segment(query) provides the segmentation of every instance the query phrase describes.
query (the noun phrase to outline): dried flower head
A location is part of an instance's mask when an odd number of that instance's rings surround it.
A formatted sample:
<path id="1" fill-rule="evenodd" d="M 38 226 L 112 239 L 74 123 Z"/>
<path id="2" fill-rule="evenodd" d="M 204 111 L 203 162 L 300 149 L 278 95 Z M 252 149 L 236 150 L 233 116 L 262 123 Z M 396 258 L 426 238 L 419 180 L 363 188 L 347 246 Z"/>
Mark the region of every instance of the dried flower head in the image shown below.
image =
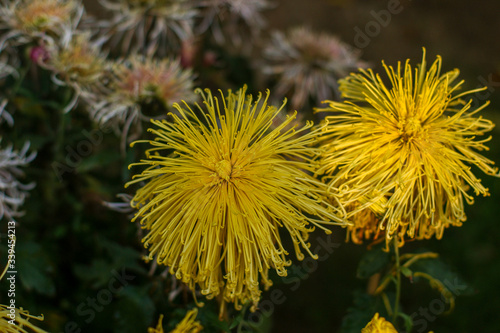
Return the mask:
<path id="1" fill-rule="evenodd" d="M 228 38 L 234 45 L 239 46 L 243 44 L 248 45 L 252 43 L 244 43 L 250 37 L 256 39 L 262 29 L 266 26 L 266 22 L 261 12 L 272 7 L 268 0 L 198 0 L 198 5 L 201 7 L 200 14 L 201 21 L 197 26 L 198 33 L 202 33 L 209 29 L 211 29 L 216 42 L 220 44 L 224 44 Z"/>
<path id="2" fill-rule="evenodd" d="M 195 308 L 189 311 L 188 311 L 186 315 L 183 319 L 170 333 L 198 333 L 203 330 L 203 326 L 199 322 L 195 320 L 199 309 Z M 148 333 L 162 333 L 164 332 L 162 324 L 163 315 L 161 314 L 156 328 L 148 328 Z"/>
<path id="3" fill-rule="evenodd" d="M 198 106 L 201 118 L 188 106 L 175 105 L 180 115 L 172 114 L 173 122 L 153 121 L 157 128 L 150 130 L 157 138 L 149 143 L 154 147 L 147 151 L 147 158 L 136 164 L 149 167 L 127 184 L 148 182 L 134 194 L 131 204 L 138 209 L 135 217 L 149 232 L 142 241 L 150 252 L 150 259 L 156 258 L 159 264 L 167 265 L 172 273 L 194 291 L 198 286 L 209 299 L 221 294 L 224 301 L 233 302 L 238 309 L 240 304 L 252 302 L 254 311 L 261 295 L 259 279 L 266 289 L 272 284 L 268 276 L 269 269 L 275 269 L 280 276 L 287 275 L 286 267 L 292 263 L 285 257 L 289 254 L 282 244 L 279 230 L 287 230 L 294 244 L 296 254 L 299 259 L 303 258 L 302 248 L 315 258 L 309 248 L 308 235 L 316 226 L 326 230 L 322 224 L 345 224 L 338 216 L 338 209 L 322 202 L 325 192 L 325 186 L 307 173 L 316 169 L 310 159 L 319 152 L 312 146 L 319 131 L 305 132 L 312 127 L 311 123 L 298 130 L 294 128 L 285 129 L 295 118 L 291 117 L 271 130 L 272 121 L 281 110 L 267 104 L 268 94 L 263 100 L 260 94 L 256 101 L 251 95 L 245 96 L 246 86 L 235 94 L 230 91 L 226 96 L 214 97 L 209 90 L 199 91 L 204 101 L 204 108 Z"/>
<path id="4" fill-rule="evenodd" d="M 114 45 L 121 43 L 123 53 L 145 51 L 147 55 L 157 54 L 164 57 L 170 50 L 178 50 L 180 47 L 180 41 L 188 39 L 193 35 L 193 24 L 197 11 L 189 0 L 131 0 L 127 1 L 119 0 L 99 0 L 104 7 L 112 12 L 113 18 L 108 33 L 112 39 Z"/>
<path id="5" fill-rule="evenodd" d="M 55 0 L 16 0 L 7 5 L 0 7 L 0 28 L 9 30 L 2 38 L 0 44 L 2 45 L 7 40 L 11 39 L 18 43 L 28 43 L 40 38 L 43 39 L 52 38 L 61 36 L 72 27 L 77 24 L 83 13 L 83 7 L 77 1 Z"/>
<path id="6" fill-rule="evenodd" d="M 165 59 L 159 60 L 137 56 L 131 56 L 126 60 L 116 63 L 113 67 L 108 88 L 98 97 L 102 100 L 92 106 L 92 118 L 101 123 L 111 123 L 125 126 L 122 132 L 126 139 L 130 127 L 134 124 L 140 124 L 139 120 L 149 120 L 153 117 L 165 117 L 166 111 L 171 108 L 173 103 L 177 103 L 183 100 L 190 103 L 196 101 L 196 96 L 193 92 L 194 76 L 191 70 L 182 68 L 178 59 Z M 155 113 L 149 110 L 152 103 L 157 103 L 162 107 Z M 146 116 L 143 112 L 145 107 L 149 111 Z"/>
<path id="7" fill-rule="evenodd" d="M 34 187 L 34 183 L 27 184 L 23 184 L 18 181 L 17 177 L 23 176 L 23 172 L 19 168 L 20 166 L 24 166 L 32 161 L 37 154 L 33 152 L 28 155 L 29 143 L 26 143 L 20 152 L 14 151 L 12 145 L 10 145 L 4 149 L 0 149 L 0 220 L 5 216 L 8 220 L 14 220 L 14 218 L 22 215 L 19 209 L 23 204 L 25 199 L 28 194 L 27 192 Z"/>
<path id="8" fill-rule="evenodd" d="M 0 59 L 0 81 L 9 76 L 18 76 L 17 71 L 12 66 L 8 64 L 8 60 L 3 53 Z M 12 115 L 5 109 L 7 105 L 8 99 L 3 97 L 0 92 L 0 125 L 4 120 L 8 125 L 13 126 L 14 122 Z"/>
<path id="9" fill-rule="evenodd" d="M 394 327 L 390 322 L 386 321 L 384 317 L 379 317 L 379 313 L 376 313 L 372 319 L 367 325 L 366 327 L 361 330 L 361 333 L 397 333 L 397 331 Z"/>
<path id="10" fill-rule="evenodd" d="M 5 109 L 8 102 L 8 100 L 6 99 L 0 99 L 0 124 L 4 121 L 11 126 L 15 123 L 14 122 L 12 115 L 7 111 Z"/>
<path id="11" fill-rule="evenodd" d="M 9 57 L 7 56 L 2 52 L 0 59 L 0 80 L 12 75 L 13 76 L 18 76 L 18 72 L 17 71 L 9 62 Z"/>
<path id="12" fill-rule="evenodd" d="M 265 62 L 262 68 L 263 73 L 275 77 L 277 81 L 275 93 L 279 96 L 290 94 L 292 108 L 302 108 L 311 98 L 316 102 L 334 98 L 338 93 L 337 80 L 344 77 L 351 71 L 367 65 L 359 60 L 359 52 L 341 41 L 336 37 L 325 33 L 317 34 L 304 27 L 292 28 L 287 34 L 275 30 L 264 49 L 264 55 Z"/>
<path id="13" fill-rule="evenodd" d="M 89 100 L 95 100 L 94 94 L 100 89 L 103 82 L 103 78 L 108 70 L 108 64 L 105 56 L 101 51 L 102 40 L 93 41 L 89 32 L 80 32 L 74 31 L 63 37 L 60 43 L 56 44 L 51 44 L 48 48 L 48 60 L 41 65 L 54 72 L 53 78 L 56 83 L 62 86 L 66 85 L 71 87 L 75 90 L 74 99 L 69 104 L 65 110 L 68 111 L 73 108 L 79 97 Z"/>
<path id="14" fill-rule="evenodd" d="M 466 218 L 464 211 L 464 199 L 471 205 L 474 199 L 467 191 L 470 186 L 476 194 L 488 195 L 488 191 L 472 172 L 470 165 L 474 165 L 487 174 L 497 176 L 498 169 L 492 167 L 493 162 L 483 156 L 478 152 L 489 149 L 483 144 L 491 138 L 475 139 L 494 128 L 493 122 L 476 115 L 489 104 L 487 103 L 475 109 L 471 108 L 472 100 L 466 101 L 461 98 L 479 90 L 457 93 L 463 82 L 456 82 L 459 73 L 457 69 L 441 74 L 441 60 L 440 56 L 428 69 L 424 52 L 422 63 L 414 70 L 408 60 L 403 67 L 399 62 L 396 69 L 384 65 L 390 84 L 386 85 L 372 70 L 364 70 L 339 81 L 345 103 L 329 101 L 329 107 L 318 110 L 335 113 L 326 117 L 328 125 L 325 129 L 322 139 L 326 151 L 320 172 L 325 172 L 330 188 L 338 192 L 355 215 L 366 209 L 371 209 L 370 222 L 356 223 L 351 229 L 353 237 L 373 236 L 384 230 L 387 242 L 396 234 L 401 242 L 405 238 L 427 239 L 434 235 L 440 240 L 445 228 L 451 225 L 459 227 Z M 368 225 L 374 230 L 366 230 Z M 373 223 L 375 217 L 379 223 Z"/>

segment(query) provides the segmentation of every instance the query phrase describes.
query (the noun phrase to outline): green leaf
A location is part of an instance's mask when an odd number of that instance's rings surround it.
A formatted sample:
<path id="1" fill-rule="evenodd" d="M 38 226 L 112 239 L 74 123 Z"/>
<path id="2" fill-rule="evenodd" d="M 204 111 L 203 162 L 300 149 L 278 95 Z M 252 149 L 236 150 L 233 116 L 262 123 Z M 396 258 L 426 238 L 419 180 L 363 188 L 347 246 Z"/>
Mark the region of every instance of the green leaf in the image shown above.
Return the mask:
<path id="1" fill-rule="evenodd" d="M 268 333 L 272 332 L 273 323 L 272 319 L 272 315 L 262 315 L 258 317 L 259 321 L 258 322 L 244 321 L 243 320 L 242 327 L 244 329 L 251 329 L 255 332 L 262 333 Z M 249 332 L 244 330 L 243 332 Z"/>
<path id="2" fill-rule="evenodd" d="M 53 271 L 53 268 L 49 259 L 39 244 L 29 241 L 21 241 L 16 244 L 16 250 L 17 254 L 16 261 L 16 266 L 20 280 L 24 287 L 28 290 L 32 289 L 41 294 L 52 296 L 55 294 L 55 285 L 50 275 Z"/>
<path id="3" fill-rule="evenodd" d="M 136 155 L 137 147 L 140 145 L 136 145 L 135 144 L 134 149 L 127 149 L 125 157 L 125 162 L 124 160 L 121 175 L 123 183 L 124 182 L 128 182 L 131 178 L 131 173 L 135 173 L 140 171 L 140 169 L 135 169 L 131 170 L 129 169 L 129 165 L 135 162 L 136 162 Z"/>
<path id="4" fill-rule="evenodd" d="M 205 301 L 205 305 L 198 309 L 198 314 L 197 318 L 200 322 L 204 328 L 203 332 L 230 332 L 229 324 L 227 321 L 223 321 L 219 320 L 218 313 L 218 305 L 214 302 L 209 302 Z M 185 312 L 183 312 L 179 320 L 170 323 L 172 328 L 185 316 Z"/>
<path id="5" fill-rule="evenodd" d="M 142 254 L 135 249 L 131 247 L 123 246 L 115 242 L 108 240 L 104 238 L 101 238 L 101 243 L 108 253 L 113 262 L 112 266 L 117 269 L 126 268 L 133 270 L 140 273 L 148 273 L 141 264 L 142 260 L 141 261 Z"/>
<path id="6" fill-rule="evenodd" d="M 243 311 L 240 311 L 236 317 L 234 318 L 233 319 L 230 324 L 229 327 L 230 330 L 236 328 L 240 323 L 243 319 Z"/>
<path id="7" fill-rule="evenodd" d="M 401 312 L 399 312 L 398 315 L 399 317 L 403 318 L 405 325 L 405 331 L 407 332 L 411 332 L 413 326 L 413 322 L 412 318 L 408 315 L 405 314 Z"/>
<path id="8" fill-rule="evenodd" d="M 411 270 L 407 267 L 402 266 L 400 269 L 402 274 L 406 277 L 411 277 L 412 275 L 412 270 Z"/>
<path id="9" fill-rule="evenodd" d="M 30 151 L 37 151 L 41 149 L 42 147 L 53 139 L 50 135 L 40 135 L 28 133 L 23 137 L 27 138 L 25 139 L 30 142 Z"/>
<path id="10" fill-rule="evenodd" d="M 383 251 L 382 248 L 383 246 L 379 245 L 370 250 L 365 253 L 361 259 L 357 269 L 356 277 L 363 279 L 368 278 L 379 271 L 390 262 L 390 253 Z"/>
<path id="11" fill-rule="evenodd" d="M 81 279 L 88 282 L 93 282 L 91 287 L 95 289 L 105 286 L 112 277 L 112 269 L 108 261 L 99 258 L 92 261 L 90 265 L 75 265 L 74 270 L 75 274 Z"/>
<path id="12" fill-rule="evenodd" d="M 92 282 L 91 288 L 99 288 L 105 286 L 111 278 L 113 271 L 120 271 L 123 269 L 131 270 L 140 273 L 147 273 L 146 271 L 140 263 L 141 254 L 136 250 L 130 247 L 121 246 L 120 244 L 110 241 L 103 237 L 98 237 L 96 243 L 101 248 L 105 250 L 107 255 L 93 260 L 90 265 L 76 265 L 74 269 L 75 274 L 81 279 L 88 282 Z"/>
<path id="13" fill-rule="evenodd" d="M 387 318 L 387 312 L 381 298 L 370 295 L 357 289 L 353 294 L 354 301 L 354 305 L 347 310 L 347 314 L 343 319 L 340 331 L 342 333 L 359 333 L 368 323 L 373 317 L 377 313 L 386 318 Z"/>
<path id="14" fill-rule="evenodd" d="M 98 153 L 82 159 L 81 163 L 77 167 L 76 169 L 78 173 L 82 173 L 94 170 L 94 169 L 108 165 L 120 159 L 121 157 L 119 152 L 115 151 L 116 152 L 111 152 L 103 150 Z M 92 146 L 94 150 L 97 147 Z"/>
<path id="15" fill-rule="evenodd" d="M 155 313 L 155 306 L 148 294 L 149 286 L 142 287 L 128 286 L 119 293 L 119 300 L 115 311 L 113 315 L 114 325 L 114 332 L 119 333 L 127 333 L 146 332 L 150 323 L 158 319 L 153 317 Z"/>
<path id="16" fill-rule="evenodd" d="M 40 118 L 45 118 L 46 114 L 40 104 L 33 100 L 29 98 L 20 97 L 16 97 L 13 102 L 17 110 L 21 113 L 26 116 L 32 116 Z"/>
<path id="17" fill-rule="evenodd" d="M 469 285 L 453 270 L 446 264 L 438 258 L 434 258 L 432 259 L 422 259 L 414 263 L 412 267 L 413 272 L 422 272 L 431 276 L 442 284 L 453 296 L 466 295 L 470 295 L 474 293 L 474 289 Z M 417 281 L 423 279 L 422 277 L 414 276 L 414 280 Z"/>

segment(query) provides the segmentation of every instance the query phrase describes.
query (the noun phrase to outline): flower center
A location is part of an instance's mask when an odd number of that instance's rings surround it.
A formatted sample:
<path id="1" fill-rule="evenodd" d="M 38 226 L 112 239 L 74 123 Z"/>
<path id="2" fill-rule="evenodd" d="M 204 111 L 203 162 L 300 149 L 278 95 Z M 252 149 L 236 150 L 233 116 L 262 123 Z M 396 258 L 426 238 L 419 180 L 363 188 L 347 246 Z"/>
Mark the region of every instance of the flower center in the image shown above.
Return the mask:
<path id="1" fill-rule="evenodd" d="M 421 130 L 422 128 L 420 120 L 419 120 L 415 117 L 410 117 L 403 120 L 405 121 L 400 122 L 399 127 L 401 132 L 401 136 L 404 141 L 407 142 L 416 137 Z"/>
<path id="2" fill-rule="evenodd" d="M 217 162 L 215 166 L 215 168 L 219 177 L 224 180 L 229 181 L 231 174 L 232 170 L 232 166 L 230 162 L 226 160 L 222 160 L 218 162 Z"/>

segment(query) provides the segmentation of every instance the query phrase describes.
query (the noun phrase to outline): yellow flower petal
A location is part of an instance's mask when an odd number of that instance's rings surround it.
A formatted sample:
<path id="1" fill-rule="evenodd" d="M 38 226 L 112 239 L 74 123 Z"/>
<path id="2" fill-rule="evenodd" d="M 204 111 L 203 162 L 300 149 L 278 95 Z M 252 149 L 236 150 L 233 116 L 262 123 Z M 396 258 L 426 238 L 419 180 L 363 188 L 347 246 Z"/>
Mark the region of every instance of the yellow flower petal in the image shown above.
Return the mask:
<path id="1" fill-rule="evenodd" d="M 175 329 L 169 333 L 197 333 L 203 331 L 203 326 L 197 321 L 195 321 L 198 311 L 197 307 L 189 311 L 188 311 L 186 315 L 181 322 L 178 323 Z M 161 314 L 156 328 L 148 328 L 148 333 L 164 333 L 162 322 L 163 318 Z"/>
<path id="2" fill-rule="evenodd" d="M 383 317 L 379 317 L 379 313 L 376 313 L 372 319 L 367 325 L 366 327 L 361 330 L 361 333 L 397 333 L 397 331 L 391 323 L 387 321 Z"/>

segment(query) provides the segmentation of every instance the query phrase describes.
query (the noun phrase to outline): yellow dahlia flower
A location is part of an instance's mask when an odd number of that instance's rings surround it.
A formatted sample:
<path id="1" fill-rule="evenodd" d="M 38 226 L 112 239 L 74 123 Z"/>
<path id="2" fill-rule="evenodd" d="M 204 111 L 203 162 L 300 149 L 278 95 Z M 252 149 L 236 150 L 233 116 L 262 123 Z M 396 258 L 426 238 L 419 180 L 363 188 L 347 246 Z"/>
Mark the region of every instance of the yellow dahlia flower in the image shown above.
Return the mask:
<path id="1" fill-rule="evenodd" d="M 376 313 L 372 319 L 367 325 L 366 327 L 361 330 L 361 333 L 397 333 L 397 331 L 391 323 L 387 321 L 383 317 L 379 317 L 379 313 Z"/>
<path id="2" fill-rule="evenodd" d="M 389 86 L 371 70 L 363 70 L 339 81 L 344 102 L 329 101 L 329 107 L 317 110 L 333 113 L 325 118 L 328 123 L 321 138 L 326 152 L 323 157 L 320 173 L 324 173 L 332 193 L 340 194 L 345 205 L 351 209 L 354 225 L 350 228 L 353 238 L 374 235 L 383 230 L 387 241 L 397 234 L 401 241 L 405 235 L 410 238 L 427 239 L 434 235 L 440 240 L 445 228 L 451 225 L 459 226 L 466 220 L 463 201 L 473 204 L 473 196 L 466 191 L 471 187 L 476 194 L 488 195 L 488 191 L 473 173 L 470 166 L 474 165 L 489 175 L 498 176 L 498 169 L 491 166 L 493 162 L 483 156 L 478 152 L 489 149 L 483 144 L 491 138 L 475 139 L 494 128 L 493 122 L 476 115 L 489 104 L 487 103 L 475 109 L 471 108 L 471 100 L 467 101 L 462 98 L 478 90 L 457 93 L 463 81 L 456 82 L 459 73 L 457 69 L 442 74 L 440 57 L 427 69 L 424 50 L 423 62 L 413 70 L 408 60 L 403 67 L 400 62 L 396 68 L 383 64 L 388 77 Z M 362 221 L 365 208 L 373 213 L 369 221 Z M 376 217 L 379 223 L 372 223 Z"/>
<path id="3" fill-rule="evenodd" d="M 188 312 L 184 318 L 170 333 L 197 333 L 203 331 L 203 326 L 197 321 L 195 321 L 198 311 L 197 307 Z M 149 328 L 147 333 L 164 333 L 162 323 L 163 315 L 161 315 L 158 323 L 156 328 Z"/>
<path id="4" fill-rule="evenodd" d="M 280 229 L 286 229 L 294 243 L 296 255 L 300 260 L 304 257 L 301 248 L 313 256 L 307 242 L 308 234 L 317 226 L 324 229 L 321 223 L 340 224 L 344 223 L 337 215 L 338 209 L 322 202 L 327 188 L 309 174 L 316 168 L 309 160 L 319 152 L 310 146 L 315 143 L 318 130 L 306 133 L 312 126 L 311 122 L 297 130 L 290 125 L 295 116 L 290 117 L 278 126 L 271 127 L 273 120 L 283 109 L 267 105 L 268 94 L 263 100 L 261 94 L 255 101 L 244 88 L 235 93 L 229 92 L 226 96 L 214 97 L 209 90 L 199 91 L 204 101 L 204 108 L 199 106 L 200 116 L 188 106 L 173 105 L 180 114 L 171 114 L 174 122 L 152 121 L 157 128 L 150 130 L 156 137 L 145 159 L 137 164 L 149 167 L 128 184 L 148 181 L 135 195 L 130 204 L 138 210 L 133 220 L 139 219 L 148 233 L 143 240 L 150 253 L 150 258 L 168 266 L 173 274 L 194 290 L 198 286 L 209 299 L 221 294 L 224 301 L 234 302 L 237 309 L 239 303 L 253 302 L 254 311 L 260 297 L 259 279 L 266 289 L 271 285 L 268 274 L 269 269 L 275 269 L 280 276 L 285 276 L 291 261 L 286 258 L 288 252 L 281 243 Z"/>

